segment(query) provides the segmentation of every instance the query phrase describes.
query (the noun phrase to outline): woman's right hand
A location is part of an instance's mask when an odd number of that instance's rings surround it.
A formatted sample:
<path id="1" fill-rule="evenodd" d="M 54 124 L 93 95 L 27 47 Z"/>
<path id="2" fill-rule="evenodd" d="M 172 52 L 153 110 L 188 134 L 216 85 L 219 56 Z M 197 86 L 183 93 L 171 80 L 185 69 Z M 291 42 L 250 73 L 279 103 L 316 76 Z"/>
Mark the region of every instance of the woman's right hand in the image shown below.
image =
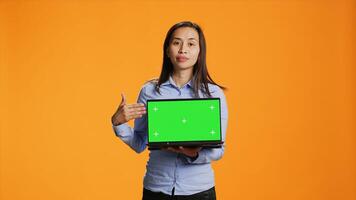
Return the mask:
<path id="1" fill-rule="evenodd" d="M 117 110 L 114 114 L 111 119 L 112 120 L 112 124 L 116 126 L 122 124 L 123 124 L 133 119 L 139 118 L 143 116 L 142 115 L 146 113 L 146 109 L 144 104 L 143 103 L 131 104 L 126 104 L 126 99 L 123 93 L 122 94 L 121 92 L 122 100 Z"/>

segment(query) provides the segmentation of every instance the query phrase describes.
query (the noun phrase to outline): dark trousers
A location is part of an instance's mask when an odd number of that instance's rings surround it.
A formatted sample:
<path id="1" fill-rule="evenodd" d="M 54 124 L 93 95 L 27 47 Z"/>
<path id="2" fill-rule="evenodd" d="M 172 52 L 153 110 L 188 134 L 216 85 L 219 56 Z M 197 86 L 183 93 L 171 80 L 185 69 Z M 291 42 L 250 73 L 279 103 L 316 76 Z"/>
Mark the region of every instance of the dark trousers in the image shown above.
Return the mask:
<path id="1" fill-rule="evenodd" d="M 142 200 L 216 200 L 216 196 L 215 187 L 213 187 L 209 189 L 208 190 L 191 195 L 174 195 L 174 188 L 173 189 L 172 193 L 173 195 L 168 195 L 161 192 L 153 192 L 149 190 L 144 188 L 143 191 L 143 196 Z"/>

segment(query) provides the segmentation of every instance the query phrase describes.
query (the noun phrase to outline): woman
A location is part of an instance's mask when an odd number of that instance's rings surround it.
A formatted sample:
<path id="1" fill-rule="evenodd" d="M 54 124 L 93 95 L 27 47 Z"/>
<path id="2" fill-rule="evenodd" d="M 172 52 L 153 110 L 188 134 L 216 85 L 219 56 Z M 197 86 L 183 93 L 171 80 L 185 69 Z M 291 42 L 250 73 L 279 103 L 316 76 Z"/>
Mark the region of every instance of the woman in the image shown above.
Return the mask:
<path id="1" fill-rule="evenodd" d="M 208 97 L 219 97 L 221 101 L 221 110 L 222 140 L 225 141 L 228 114 L 225 96 L 223 92 L 225 88 L 215 83 L 209 75 L 206 64 L 206 47 L 204 35 L 201 29 L 197 24 L 187 21 L 178 23 L 171 27 L 166 36 L 163 51 L 163 64 L 161 73 L 159 79 L 155 79 L 148 82 L 142 87 L 138 99 L 137 104 L 126 104 L 125 96 L 122 93 L 122 101 L 118 109 L 112 117 L 113 128 L 117 136 L 139 154 L 146 149 L 147 139 L 147 126 L 145 106 L 147 99 L 195 98 Z M 211 165 L 211 161 L 219 160 L 223 156 L 224 150 L 224 144 L 222 148 L 210 149 L 206 149 L 199 147 L 190 148 L 186 147 L 170 148 L 150 152 L 146 168 L 146 174 L 144 178 L 143 200 L 184 199 L 216 199 L 215 189 L 214 174 Z M 135 118 L 134 129 L 125 123 Z"/>

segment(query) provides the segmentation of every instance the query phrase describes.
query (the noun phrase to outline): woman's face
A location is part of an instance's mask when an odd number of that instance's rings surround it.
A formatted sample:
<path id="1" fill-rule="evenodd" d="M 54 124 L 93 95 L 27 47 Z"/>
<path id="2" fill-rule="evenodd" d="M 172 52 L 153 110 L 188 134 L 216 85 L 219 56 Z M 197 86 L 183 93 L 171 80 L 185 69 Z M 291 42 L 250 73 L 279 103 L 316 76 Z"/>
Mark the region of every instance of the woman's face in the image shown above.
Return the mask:
<path id="1" fill-rule="evenodd" d="M 195 29 L 188 27 L 183 27 L 175 30 L 172 35 L 167 51 L 167 54 L 171 61 L 173 65 L 175 70 L 193 69 L 194 64 L 196 63 L 198 58 L 200 49 L 199 44 L 199 37 L 198 33 Z"/>

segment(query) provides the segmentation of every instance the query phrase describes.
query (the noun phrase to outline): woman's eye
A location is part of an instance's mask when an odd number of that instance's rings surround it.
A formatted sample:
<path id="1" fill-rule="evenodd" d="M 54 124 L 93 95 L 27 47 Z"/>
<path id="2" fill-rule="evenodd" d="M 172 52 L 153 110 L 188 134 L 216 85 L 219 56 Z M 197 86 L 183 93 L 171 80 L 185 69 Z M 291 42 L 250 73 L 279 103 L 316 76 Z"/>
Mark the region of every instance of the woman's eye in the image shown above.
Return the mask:
<path id="1" fill-rule="evenodd" d="M 196 44 L 192 43 L 189 43 L 189 46 L 194 46 Z"/>
<path id="2" fill-rule="evenodd" d="M 175 41 L 172 43 L 175 45 L 179 44 L 179 42 Z"/>

